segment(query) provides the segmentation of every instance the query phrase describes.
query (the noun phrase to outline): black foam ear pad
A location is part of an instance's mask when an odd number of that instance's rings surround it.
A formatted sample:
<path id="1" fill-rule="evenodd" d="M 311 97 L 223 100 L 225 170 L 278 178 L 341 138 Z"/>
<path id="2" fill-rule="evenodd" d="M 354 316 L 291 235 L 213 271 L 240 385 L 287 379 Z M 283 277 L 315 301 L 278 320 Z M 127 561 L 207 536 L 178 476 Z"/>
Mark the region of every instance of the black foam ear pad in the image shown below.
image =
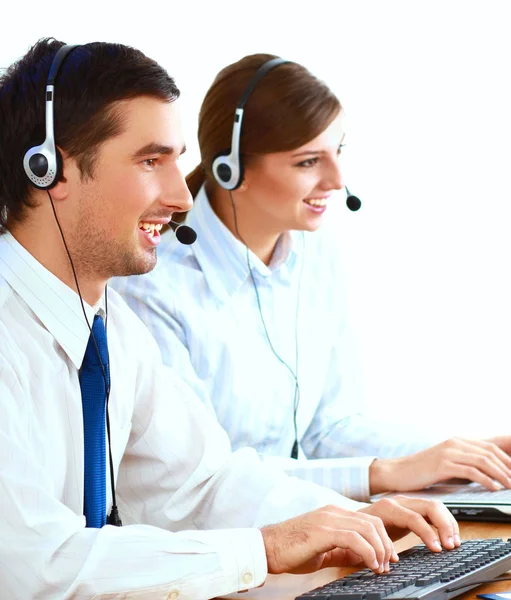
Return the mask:
<path id="1" fill-rule="evenodd" d="M 47 157 L 41 153 L 35 153 L 29 160 L 29 168 L 37 177 L 42 178 L 48 174 L 49 166 Z M 52 181 L 48 186 L 54 187 L 61 179 L 62 175 L 63 163 L 61 154 L 57 148 L 55 154 L 56 170 Z"/>
<path id="2" fill-rule="evenodd" d="M 44 154 L 40 153 L 35 153 L 29 160 L 29 168 L 37 177 L 42 178 L 47 174 L 49 167 L 47 158 Z"/>
<path id="3" fill-rule="evenodd" d="M 216 173 L 217 178 L 224 182 L 228 182 L 231 179 L 232 175 L 232 171 L 230 166 L 225 163 L 221 163 L 217 166 Z"/>

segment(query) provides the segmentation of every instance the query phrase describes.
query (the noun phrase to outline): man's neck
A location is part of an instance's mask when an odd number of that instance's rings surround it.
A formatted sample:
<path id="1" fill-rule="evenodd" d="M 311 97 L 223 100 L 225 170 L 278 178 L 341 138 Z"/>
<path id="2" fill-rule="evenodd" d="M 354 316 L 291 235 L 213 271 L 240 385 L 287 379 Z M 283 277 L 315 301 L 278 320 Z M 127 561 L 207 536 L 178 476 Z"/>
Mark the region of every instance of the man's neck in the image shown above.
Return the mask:
<path id="1" fill-rule="evenodd" d="M 7 228 L 13 237 L 44 267 L 69 287 L 81 296 L 84 301 L 91 306 L 95 306 L 100 300 L 108 280 L 92 279 L 80 273 L 79 265 L 74 262 L 79 289 L 76 284 L 75 277 L 61 234 L 56 225 L 50 226 L 46 228 L 36 225 L 34 220 L 8 224 Z"/>

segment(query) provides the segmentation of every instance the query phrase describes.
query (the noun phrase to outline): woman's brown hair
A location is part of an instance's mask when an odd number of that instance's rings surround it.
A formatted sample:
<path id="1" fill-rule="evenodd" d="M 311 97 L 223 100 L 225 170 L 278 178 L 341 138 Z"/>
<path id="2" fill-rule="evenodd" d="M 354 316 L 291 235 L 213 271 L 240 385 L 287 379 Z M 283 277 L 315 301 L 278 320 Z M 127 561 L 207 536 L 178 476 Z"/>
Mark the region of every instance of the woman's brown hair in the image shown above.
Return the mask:
<path id="1" fill-rule="evenodd" d="M 246 103 L 241 131 L 240 155 L 246 165 L 248 156 L 287 151 L 300 147 L 316 137 L 328 126 L 341 110 L 340 102 L 327 85 L 309 72 L 305 67 L 293 62 L 286 62 L 266 74 L 257 85 Z M 211 167 L 214 157 L 221 152 L 229 150 L 235 110 L 251 78 L 262 65 L 276 56 L 267 54 L 253 54 L 245 57 L 220 71 L 204 98 L 199 115 L 198 138 L 202 162 L 186 178 L 187 185 L 194 198 L 206 179 L 213 180 Z"/>

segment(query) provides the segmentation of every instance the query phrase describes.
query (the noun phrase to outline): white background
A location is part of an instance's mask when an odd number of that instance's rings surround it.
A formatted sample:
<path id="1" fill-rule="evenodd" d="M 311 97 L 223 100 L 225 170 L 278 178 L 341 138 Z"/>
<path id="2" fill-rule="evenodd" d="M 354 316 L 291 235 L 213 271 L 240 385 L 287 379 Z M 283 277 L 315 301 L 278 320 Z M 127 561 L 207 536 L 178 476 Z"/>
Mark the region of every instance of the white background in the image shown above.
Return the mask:
<path id="1" fill-rule="evenodd" d="M 0 67 L 6 67 L 40 37 L 53 36 L 66 42 L 115 41 L 136 46 L 166 67 L 181 89 L 188 152 L 181 161 L 186 172 L 197 164 L 196 121 L 201 99 L 219 69 L 251 52 L 270 52 L 302 63 L 323 79 L 338 93 L 347 115 L 347 143 L 343 159 L 345 182 L 364 201 L 362 210 L 350 214 L 342 200 L 325 215 L 339 231 L 340 259 L 346 264 L 346 281 L 366 374 L 365 381 L 369 405 L 384 416 L 416 419 L 418 426 L 446 432 L 477 433 L 510 431 L 511 362 L 510 201 L 511 90 L 511 2 L 507 0 L 372 0 L 284 0 L 173 1 L 30 1 L 4 4 L 1 10 Z"/>

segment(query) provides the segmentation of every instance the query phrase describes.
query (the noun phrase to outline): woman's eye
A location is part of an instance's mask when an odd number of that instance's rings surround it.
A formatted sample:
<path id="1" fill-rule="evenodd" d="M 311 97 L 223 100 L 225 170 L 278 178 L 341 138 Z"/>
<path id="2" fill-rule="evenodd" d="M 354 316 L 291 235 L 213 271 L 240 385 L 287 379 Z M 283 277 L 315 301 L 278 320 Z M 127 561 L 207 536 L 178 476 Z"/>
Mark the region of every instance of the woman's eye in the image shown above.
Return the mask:
<path id="1" fill-rule="evenodd" d="M 318 157 L 314 157 L 314 158 L 307 159 L 299 163 L 297 166 L 302 167 L 311 167 L 315 165 L 318 161 L 319 159 Z"/>
<path id="2" fill-rule="evenodd" d="M 157 159 L 153 158 L 149 158 L 151 159 L 145 159 L 143 162 L 144 165 L 149 167 L 152 168 L 156 166 Z"/>

